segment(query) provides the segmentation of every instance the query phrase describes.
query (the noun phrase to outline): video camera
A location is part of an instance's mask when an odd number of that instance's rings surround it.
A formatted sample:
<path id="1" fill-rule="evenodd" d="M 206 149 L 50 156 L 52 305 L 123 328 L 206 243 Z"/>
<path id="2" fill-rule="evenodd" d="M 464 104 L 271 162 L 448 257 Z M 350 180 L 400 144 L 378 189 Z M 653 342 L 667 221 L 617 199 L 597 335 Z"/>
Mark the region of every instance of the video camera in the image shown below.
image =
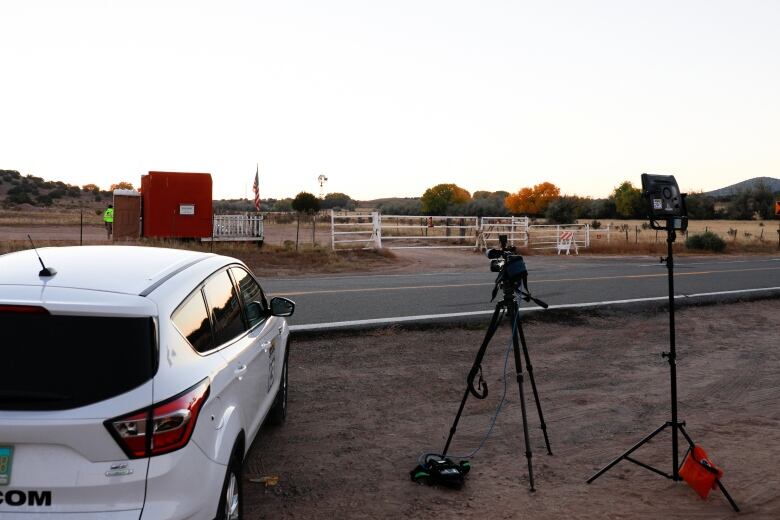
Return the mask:
<path id="1" fill-rule="evenodd" d="M 485 254 L 491 259 L 490 270 L 498 273 L 492 295 L 491 302 L 496 296 L 500 287 L 507 295 L 518 291 L 525 301 L 532 301 L 545 309 L 549 306 L 544 302 L 531 296 L 528 286 L 528 272 L 523 257 L 518 254 L 515 246 L 508 246 L 508 235 L 498 235 L 500 248 L 496 249 L 489 249 Z"/>
<path id="2" fill-rule="evenodd" d="M 517 254 L 516 246 L 508 246 L 508 235 L 499 235 L 500 249 L 489 249 L 486 253 L 491 260 L 490 271 L 499 273 L 499 278 L 496 282 L 508 282 L 514 284 L 522 284 L 527 288 L 527 269 L 522 256 Z"/>

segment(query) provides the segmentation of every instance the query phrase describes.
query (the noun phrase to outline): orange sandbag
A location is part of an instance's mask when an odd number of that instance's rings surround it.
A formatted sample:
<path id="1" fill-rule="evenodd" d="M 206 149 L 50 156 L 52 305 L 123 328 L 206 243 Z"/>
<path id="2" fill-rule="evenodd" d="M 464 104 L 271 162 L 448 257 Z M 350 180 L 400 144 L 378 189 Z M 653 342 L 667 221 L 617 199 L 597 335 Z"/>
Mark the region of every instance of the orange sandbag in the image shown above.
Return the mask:
<path id="1" fill-rule="evenodd" d="M 709 459 L 707 454 L 704 449 L 698 446 L 694 446 L 688 453 L 680 469 L 679 474 L 696 492 L 702 499 L 706 499 L 712 489 L 717 489 L 717 482 L 723 475 L 723 471 L 715 466 Z"/>

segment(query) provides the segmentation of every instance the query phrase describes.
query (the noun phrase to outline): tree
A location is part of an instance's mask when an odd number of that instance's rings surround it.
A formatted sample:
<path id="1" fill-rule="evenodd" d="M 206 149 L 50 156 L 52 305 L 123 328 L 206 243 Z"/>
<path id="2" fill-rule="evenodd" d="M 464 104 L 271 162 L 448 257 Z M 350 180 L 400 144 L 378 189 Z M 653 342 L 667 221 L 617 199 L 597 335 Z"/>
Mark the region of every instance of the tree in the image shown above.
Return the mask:
<path id="1" fill-rule="evenodd" d="M 88 192 L 98 193 L 100 192 L 100 188 L 95 184 L 91 183 L 82 186 L 83 191 Z"/>
<path id="2" fill-rule="evenodd" d="M 313 214 L 319 210 L 320 202 L 313 194 L 306 192 L 300 192 L 293 200 L 291 206 L 298 214 L 296 232 L 296 252 L 298 249 L 300 222 L 300 217 L 302 213 Z M 312 244 L 315 245 L 315 235 L 316 217 L 312 219 Z"/>
<path id="3" fill-rule="evenodd" d="M 560 196 L 560 189 L 555 185 L 549 182 L 543 182 L 532 187 L 534 188 L 526 187 L 520 189 L 517 193 L 508 195 L 505 200 L 505 204 L 510 213 L 517 214 L 521 214 L 540 215 L 544 214 L 549 204 Z"/>
<path id="4" fill-rule="evenodd" d="M 321 202 L 321 208 L 326 209 L 339 208 L 347 210 L 352 210 L 357 206 L 356 202 L 347 195 L 343 193 L 328 193 Z"/>
<path id="5" fill-rule="evenodd" d="M 689 218 L 696 219 L 715 219 L 715 199 L 702 193 L 689 193 L 686 198 L 686 206 Z"/>
<path id="6" fill-rule="evenodd" d="M 549 204 L 545 213 L 546 219 L 552 224 L 569 224 L 573 223 L 584 213 L 583 209 L 590 200 L 575 196 L 563 196 L 554 200 Z"/>
<path id="7" fill-rule="evenodd" d="M 385 214 L 398 215 L 419 215 L 422 213 L 420 199 L 418 198 L 406 198 L 402 199 L 393 199 L 389 201 L 379 203 L 377 207 L 378 210 Z"/>
<path id="8" fill-rule="evenodd" d="M 727 217 L 734 219 L 752 219 L 756 215 L 764 219 L 772 218 L 774 214 L 774 195 L 769 187 L 761 181 L 751 188 L 737 192 L 729 202 L 727 208 Z"/>
<path id="9" fill-rule="evenodd" d="M 293 210 L 299 213 L 306 213 L 310 214 L 319 210 L 320 202 L 313 194 L 306 192 L 299 192 L 293 200 L 291 205 Z"/>
<path id="10" fill-rule="evenodd" d="M 609 218 L 617 218 L 617 213 L 614 200 L 610 198 L 605 198 L 603 199 L 584 199 L 581 206 L 581 211 L 578 218 L 590 219 Z"/>
<path id="11" fill-rule="evenodd" d="M 471 200 L 471 196 L 468 191 L 454 184 L 439 184 L 426 190 L 421 198 L 421 209 L 423 214 L 428 215 L 445 215 L 452 206 L 463 204 Z"/>
<path id="12" fill-rule="evenodd" d="M 642 218 L 644 215 L 644 206 L 640 189 L 633 186 L 630 181 L 624 181 L 622 184 L 615 188 L 611 196 L 615 203 L 616 209 L 619 215 L 625 218 Z"/>
<path id="13" fill-rule="evenodd" d="M 114 184 L 111 185 L 110 189 L 111 191 L 119 189 L 122 189 L 133 190 L 134 188 L 132 183 L 125 181 L 121 181 L 121 182 Z"/>

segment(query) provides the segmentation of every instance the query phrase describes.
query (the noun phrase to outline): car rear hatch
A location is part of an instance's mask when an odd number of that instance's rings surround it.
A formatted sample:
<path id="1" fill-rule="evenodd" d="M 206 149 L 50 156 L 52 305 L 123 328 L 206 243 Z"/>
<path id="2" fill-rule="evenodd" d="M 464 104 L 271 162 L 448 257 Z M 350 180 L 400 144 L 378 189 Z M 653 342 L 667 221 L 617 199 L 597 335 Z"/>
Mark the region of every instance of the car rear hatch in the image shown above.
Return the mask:
<path id="1" fill-rule="evenodd" d="M 0 292 L 0 406 L 0 517 L 23 513 L 73 513 L 120 512 L 122 518 L 137 518 L 143 505 L 148 458 L 129 459 L 104 423 L 111 418 L 149 406 L 153 395 L 152 380 L 159 362 L 154 315 L 156 309 L 147 299 L 125 295 L 95 296 L 94 292 L 48 288 L 45 301 L 41 304 L 41 289 L 37 288 L 37 303 L 28 293 L 30 288 L 15 288 L 12 301 Z"/>

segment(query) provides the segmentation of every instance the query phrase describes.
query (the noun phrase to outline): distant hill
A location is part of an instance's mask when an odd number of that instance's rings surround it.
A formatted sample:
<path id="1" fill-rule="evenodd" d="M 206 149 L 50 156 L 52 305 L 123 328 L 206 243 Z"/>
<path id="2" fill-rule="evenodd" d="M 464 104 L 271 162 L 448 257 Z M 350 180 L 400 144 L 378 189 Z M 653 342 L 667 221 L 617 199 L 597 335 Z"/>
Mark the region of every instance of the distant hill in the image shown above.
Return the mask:
<path id="1" fill-rule="evenodd" d="M 767 186 L 774 193 L 780 192 L 780 179 L 768 177 L 758 177 L 740 182 L 729 186 L 704 193 L 706 195 L 717 198 L 725 198 L 733 196 L 737 192 L 750 190 L 762 183 Z"/>
<path id="2" fill-rule="evenodd" d="M 111 192 L 103 191 L 93 185 L 88 185 L 86 190 L 78 186 L 72 185 L 59 181 L 48 181 L 33 175 L 23 175 L 15 170 L 0 170 L 0 207 L 11 208 L 38 207 L 93 207 L 98 208 L 111 201 Z"/>

